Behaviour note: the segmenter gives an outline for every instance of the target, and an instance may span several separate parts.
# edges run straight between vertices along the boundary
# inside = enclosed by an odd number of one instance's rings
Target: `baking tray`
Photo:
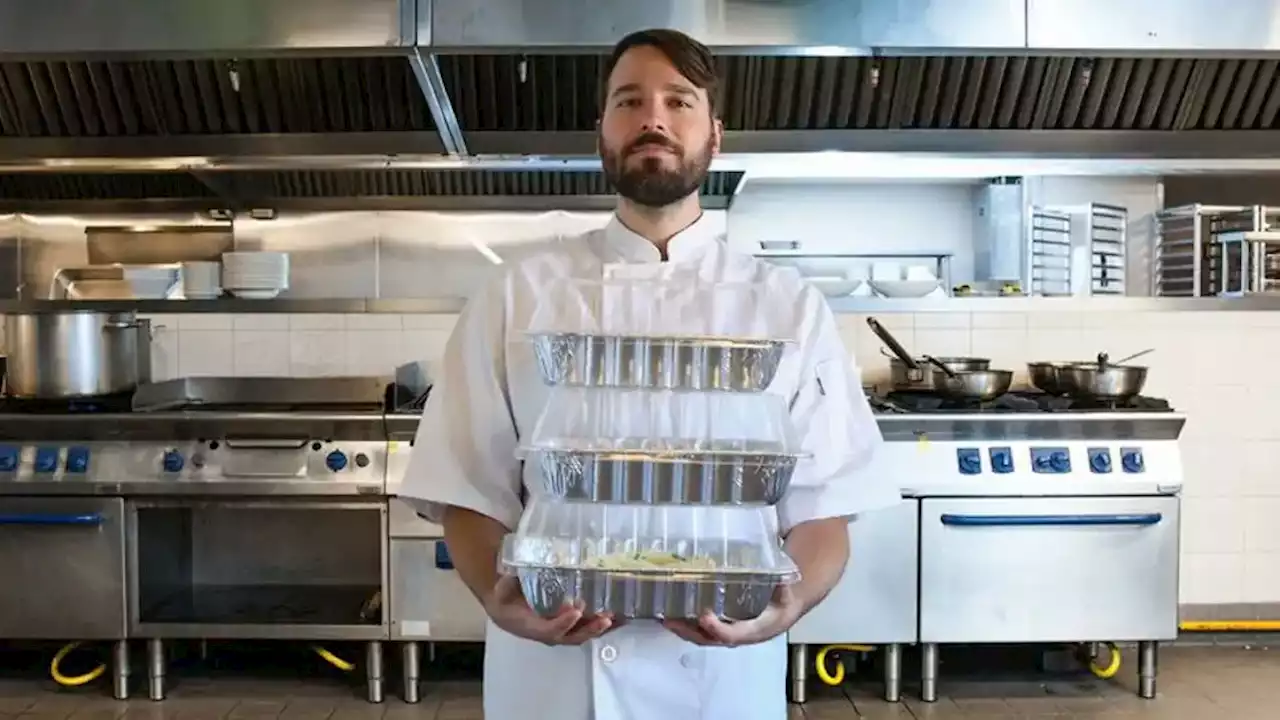
[[[538,614],[550,617],[566,604],[579,603],[586,614],[610,613],[627,619],[693,619],[708,611],[728,620],[749,620],[763,613],[778,585],[797,582],[800,573],[781,548],[768,510],[733,508],[659,508],[616,505],[568,505],[536,501],[526,512],[516,533],[504,539],[501,564],[503,572],[518,576],[526,599]],[[686,559],[674,565],[633,562],[638,556],[657,560]],[[688,560],[699,560],[701,566],[688,565]],[[609,562],[619,559],[630,561],[622,565]]]
[[[775,377],[788,343],[784,340],[636,335],[595,335],[574,333],[549,332],[529,334],[541,375],[545,384],[557,386],[675,389],[706,391],[758,392],[767,388]]]
[[[563,500],[614,503],[696,505],[772,505],[782,500],[798,462],[806,456],[795,434],[784,399],[774,394],[702,393],[681,391],[592,388],[557,388],[552,391],[537,423],[519,454],[540,469],[544,494]]]

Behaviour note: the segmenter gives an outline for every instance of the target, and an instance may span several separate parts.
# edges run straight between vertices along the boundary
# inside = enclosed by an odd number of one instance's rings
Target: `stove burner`
[[[1010,392],[986,402],[947,399],[938,394],[925,391],[894,391],[884,396],[870,398],[874,410],[884,413],[1015,413],[1038,412],[1056,413],[1069,412],[1166,412],[1172,409],[1167,400],[1140,396],[1121,401],[1086,400],[1050,395],[1037,391],[1018,391]]]
[[[132,391],[102,396],[54,399],[5,397],[0,398],[0,413],[52,415],[70,414],[128,413],[132,411]]]

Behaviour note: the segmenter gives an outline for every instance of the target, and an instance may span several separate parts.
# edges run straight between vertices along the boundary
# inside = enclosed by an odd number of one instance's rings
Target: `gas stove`
[[[388,448],[384,406],[387,382],[381,378],[188,378],[141,386],[135,393],[100,397],[41,401],[11,398],[0,400],[0,495],[31,494],[245,494],[350,495],[379,494],[384,490]]]
[[[912,413],[1068,413],[1111,412],[1171,412],[1172,408],[1166,399],[1138,396],[1118,401],[1089,400],[1051,395],[1037,391],[1012,391],[986,402],[949,399],[935,393],[924,391],[895,391],[882,396],[868,396],[874,410],[881,413],[897,414]]]

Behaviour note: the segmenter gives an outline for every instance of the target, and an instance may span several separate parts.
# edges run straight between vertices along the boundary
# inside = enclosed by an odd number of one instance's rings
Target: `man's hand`
[[[497,626],[511,634],[548,645],[580,645],[605,633],[617,626],[610,614],[584,617],[581,607],[566,605],[554,616],[547,618],[537,615],[523,595],[519,581],[513,577],[507,576],[500,578],[485,602],[485,610]]]
[[[758,617],[748,621],[724,622],[709,612],[705,613],[696,621],[684,621],[668,620],[663,623],[666,628],[686,641],[699,645],[730,647],[763,643],[786,632],[803,615],[803,606],[790,587],[785,585],[778,588],[766,610]]]

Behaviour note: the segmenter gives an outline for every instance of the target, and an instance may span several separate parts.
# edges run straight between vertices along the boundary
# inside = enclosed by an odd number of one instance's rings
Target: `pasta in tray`
[[[595,568],[614,571],[670,570],[681,571],[708,571],[717,569],[717,564],[714,559],[706,555],[683,556],[672,552],[656,550],[643,550],[641,551],[628,551],[612,553],[594,558],[592,563]]]

